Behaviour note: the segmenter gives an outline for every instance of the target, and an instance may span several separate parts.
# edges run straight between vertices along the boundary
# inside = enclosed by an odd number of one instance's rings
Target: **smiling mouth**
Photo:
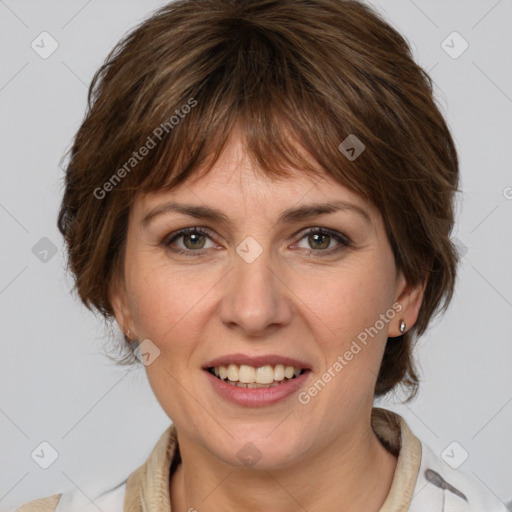
[[[267,365],[256,368],[248,365],[241,365],[231,364],[227,366],[208,367],[207,371],[219,379],[233,386],[244,388],[265,388],[276,387],[280,385],[296,378],[309,370],[302,368],[298,368],[291,366],[285,366],[281,364],[273,365]]]

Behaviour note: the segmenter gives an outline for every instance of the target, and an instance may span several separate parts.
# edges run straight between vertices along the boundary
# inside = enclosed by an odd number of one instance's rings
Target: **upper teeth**
[[[281,364],[256,367],[245,365],[230,364],[227,366],[222,365],[214,367],[214,374],[224,380],[227,379],[234,382],[249,383],[269,384],[275,381],[281,381],[285,378],[289,379],[300,374],[302,368],[295,368],[292,366],[285,366]]]

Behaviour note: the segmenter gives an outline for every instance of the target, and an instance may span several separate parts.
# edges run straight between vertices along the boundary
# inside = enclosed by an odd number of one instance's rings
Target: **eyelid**
[[[183,228],[173,232],[168,235],[164,237],[162,242],[164,245],[168,245],[174,240],[190,233],[196,233],[203,234],[209,237],[213,242],[215,238],[213,231],[205,227],[193,226],[191,227]],[[200,252],[200,250],[194,252]]]
[[[344,245],[348,246],[352,244],[351,240],[348,236],[341,232],[333,229],[318,226],[316,227],[308,228],[304,231],[300,231],[296,236],[300,235],[299,241],[303,239],[306,236],[313,233],[320,233],[328,235],[338,240]]]

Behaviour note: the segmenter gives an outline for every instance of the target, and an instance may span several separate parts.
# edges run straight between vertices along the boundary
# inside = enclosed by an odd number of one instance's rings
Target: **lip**
[[[235,353],[218,357],[208,362],[203,368],[204,369],[221,365],[226,366],[233,364],[241,365],[243,364],[255,367],[259,367],[267,365],[273,365],[282,364],[285,366],[291,366],[302,369],[311,370],[311,366],[305,362],[292,358],[275,354],[252,356],[240,353]]]
[[[311,370],[307,370],[299,376],[277,386],[269,388],[243,388],[231,385],[212,374],[206,368],[203,372],[216,392],[223,398],[238,405],[249,407],[258,407],[270,405],[284,399],[297,392],[304,384],[311,374]]]

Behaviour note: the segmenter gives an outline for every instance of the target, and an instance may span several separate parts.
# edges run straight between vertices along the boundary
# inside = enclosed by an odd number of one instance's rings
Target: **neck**
[[[220,510],[231,512],[242,510],[254,512],[264,511],[273,512],[294,512],[301,509],[310,512],[323,512],[332,510],[350,512],[365,510],[369,512],[378,512],[388,495],[396,467],[397,459],[383,447],[373,431],[368,420],[366,429],[359,428],[350,436],[342,435],[322,451],[301,460],[288,467],[269,471],[246,468],[233,467],[212,456],[205,456],[199,447],[185,437],[179,437],[182,462],[171,477],[170,487],[171,511],[176,512],[189,511],[212,512]]]

